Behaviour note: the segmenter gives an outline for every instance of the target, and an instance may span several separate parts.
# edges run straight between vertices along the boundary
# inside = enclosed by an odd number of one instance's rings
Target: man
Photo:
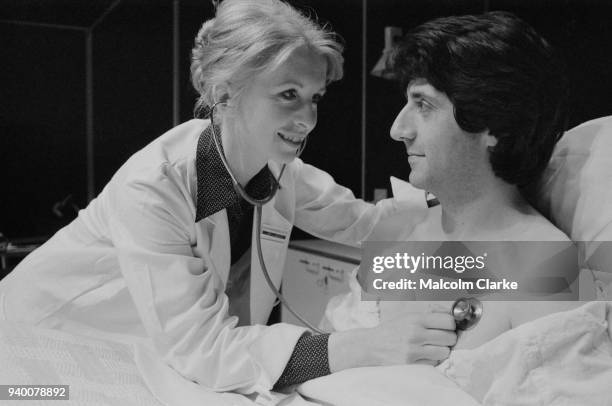
[[[432,241],[568,241],[567,237],[528,203],[521,194],[521,188],[538,177],[546,166],[565,126],[567,85],[562,65],[547,42],[527,24],[510,13],[492,12],[481,15],[440,18],[417,27],[404,38],[393,56],[394,69],[408,100],[391,127],[391,137],[405,144],[410,169],[410,184],[434,194],[441,204],[428,210],[424,220],[400,234],[385,239]],[[571,302],[493,302],[487,303],[484,315],[478,326],[460,337],[456,347],[474,347],[517,325],[549,313],[573,306]],[[378,322],[392,319],[403,313],[426,311],[432,305],[422,302],[381,302],[373,312],[373,303],[354,300],[360,292],[353,280],[353,293],[331,301],[326,315],[334,327],[341,328],[372,324],[372,314],[378,314]],[[524,260],[535,261],[547,259],[557,253],[532,250]]]

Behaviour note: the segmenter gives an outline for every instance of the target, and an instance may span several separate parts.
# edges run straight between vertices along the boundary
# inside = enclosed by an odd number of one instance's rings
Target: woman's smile
[[[307,136],[296,136],[290,135],[285,133],[277,132],[277,135],[286,143],[292,146],[293,147],[300,147],[303,141],[306,137]]]

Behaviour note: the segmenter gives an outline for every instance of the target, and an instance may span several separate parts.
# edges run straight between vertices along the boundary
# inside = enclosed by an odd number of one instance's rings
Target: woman
[[[215,18],[204,23],[196,38],[191,67],[193,84],[200,94],[198,108],[211,120],[192,120],[171,130],[131,157],[119,170],[98,197],[75,220],[29,257],[0,283],[0,314],[5,318],[80,333],[109,335],[132,340],[150,340],[161,357],[183,376],[215,390],[248,393],[284,386],[349,367],[445,358],[455,338],[454,328],[451,316],[442,314],[408,317],[400,323],[385,324],[376,329],[312,336],[303,328],[282,323],[269,327],[263,326],[276,299],[264,282],[253,242],[262,237],[263,256],[277,286],[280,280],[292,224],[320,237],[353,244],[365,238],[381,217],[396,209],[387,201],[375,207],[355,198],[349,190],[334,183],[330,176],[296,158],[317,120],[317,104],[325,92],[327,84],[342,77],[341,47],[330,34],[279,0],[226,0],[218,7]],[[263,208],[261,237],[253,232],[253,207],[236,192],[230,172],[252,198],[266,198],[276,189],[276,194]],[[225,155],[229,171],[221,159]]]

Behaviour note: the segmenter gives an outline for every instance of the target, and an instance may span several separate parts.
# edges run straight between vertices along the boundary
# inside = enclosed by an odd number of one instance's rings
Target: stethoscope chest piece
[[[481,319],[483,311],[483,305],[477,298],[459,298],[453,303],[451,310],[451,314],[455,320],[457,330],[462,331],[468,330],[474,327]]]

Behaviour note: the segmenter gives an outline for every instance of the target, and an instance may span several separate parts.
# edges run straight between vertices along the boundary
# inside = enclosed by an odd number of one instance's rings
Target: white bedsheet
[[[0,320],[0,384],[45,384],[70,385],[70,401],[61,404],[96,405],[147,405],[151,406],[226,405],[311,405],[315,404],[343,406],[410,405],[431,406],[452,404],[456,406],[497,405],[559,405],[612,406],[612,302],[591,302],[575,310],[550,315],[523,325],[500,336],[477,349],[454,351],[448,361],[436,368],[423,365],[410,365],[353,369],[304,383],[298,387],[299,394],[283,395],[272,393],[249,398],[239,395],[212,392],[182,378],[144,347],[107,340],[102,340]],[[45,402],[27,402],[34,405]]]
[[[612,396],[612,302],[590,302],[574,310],[550,315],[520,326],[475,349],[454,351],[448,360],[436,368],[418,365],[365,368],[344,371],[301,384],[299,392],[322,403],[340,406],[405,405],[501,405],[544,406],[557,405],[612,406]]]
[[[520,326],[473,350],[461,350],[453,352],[450,358],[437,368],[484,405],[561,405],[612,406],[612,342],[611,338],[612,302],[590,302],[574,310],[549,315]]]
[[[63,405],[86,405],[157,406],[161,405],[147,388],[133,360],[132,346],[126,344],[77,336],[54,330],[44,329],[13,322],[0,321],[0,383],[14,385],[69,385],[69,401],[57,401]],[[19,404],[49,404],[49,401],[27,401]]]
[[[424,365],[400,365],[396,366],[359,368],[346,370],[324,377],[318,378],[307,382],[299,386],[298,391],[307,398],[325,405],[344,406],[479,406],[477,402],[457,385],[432,366]]]
[[[316,405],[305,400],[296,392],[288,395],[272,393],[249,397],[231,393],[216,393],[185,379],[167,365],[146,345],[129,344],[109,339],[100,339],[12,322],[0,320],[0,384],[11,385],[69,385],[69,401],[60,401],[61,405],[98,406],[242,406],[260,405],[291,406],[311,406]],[[23,401],[18,404],[39,405],[48,405],[49,401]]]

